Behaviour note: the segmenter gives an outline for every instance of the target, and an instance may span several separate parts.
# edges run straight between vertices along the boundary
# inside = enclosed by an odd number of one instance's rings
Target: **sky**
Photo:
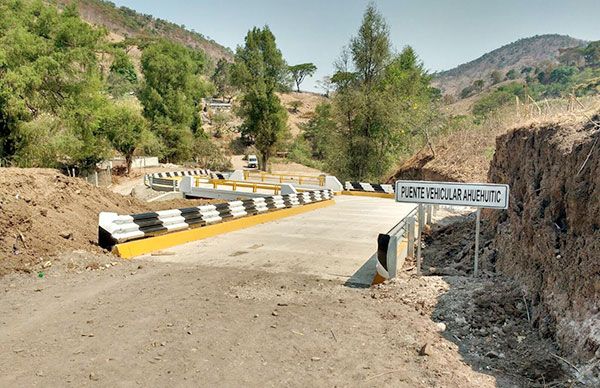
[[[429,71],[446,70],[479,57],[487,52],[519,39],[539,34],[558,33],[586,40],[600,40],[600,25],[597,20],[600,13],[600,0],[376,0],[372,1],[388,21],[391,41],[398,52],[407,44],[413,47]],[[170,0],[112,0],[115,4],[186,26],[234,50],[242,41],[251,27],[268,25],[276,36],[277,44],[288,64],[312,62],[318,67],[317,73],[301,85],[304,90],[319,91],[314,82],[333,72],[333,62],[359,28],[368,0]]]

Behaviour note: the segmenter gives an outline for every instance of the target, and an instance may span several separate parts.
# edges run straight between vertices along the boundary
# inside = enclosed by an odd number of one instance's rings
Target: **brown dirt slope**
[[[102,26],[119,35],[136,37],[141,36],[160,37],[189,47],[193,49],[201,49],[216,62],[220,57],[231,61],[233,57],[231,50],[207,38],[200,34],[186,29],[182,26],[157,18],[139,13],[127,8],[116,7],[112,2],[100,0],[76,0],[82,18],[92,24]],[[58,4],[62,6],[73,3],[75,0],[57,0]]]
[[[513,277],[526,286],[533,307],[532,318],[542,335],[557,338],[564,351],[579,362],[587,362],[593,375],[600,376],[600,316],[598,312],[600,291],[600,172],[600,114],[580,125],[553,123],[520,128],[498,138],[496,152],[489,174],[489,181],[509,184],[511,188],[510,207],[507,212],[493,212],[490,216],[496,227],[495,247],[497,251],[497,269]]]
[[[2,168],[0,172],[0,275],[13,270],[29,271],[32,265],[40,263],[55,255],[81,249],[93,252],[103,252],[97,245],[97,231],[98,213],[102,211],[110,211],[126,214],[181,207],[184,200],[146,203],[131,197],[125,197],[103,188],[97,188],[80,179],[68,177],[53,169],[36,169]],[[193,206],[205,201],[194,201],[187,206]]]
[[[316,106],[326,101],[326,98],[316,93],[302,92],[301,93],[295,92],[289,93],[280,93],[279,96],[281,102],[288,110],[288,123],[292,136],[295,137],[301,132],[300,126],[304,123],[308,122],[313,116]],[[302,103],[297,112],[292,112],[290,104],[297,99]]]

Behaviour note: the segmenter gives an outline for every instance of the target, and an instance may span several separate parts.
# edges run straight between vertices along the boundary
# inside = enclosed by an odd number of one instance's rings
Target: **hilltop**
[[[512,69],[519,71],[522,67],[536,66],[545,62],[557,63],[560,49],[586,45],[586,41],[564,35],[552,34],[545,34],[521,39],[489,52],[474,60],[460,65],[452,69],[435,74],[433,85],[443,90],[444,94],[456,96],[466,87],[470,85],[476,80],[480,79],[488,83],[492,72],[498,70],[503,74]]]
[[[99,0],[76,0],[81,18],[91,24],[105,27],[110,31],[124,37],[160,37],[184,45],[193,49],[201,49],[215,62],[222,58],[233,60],[233,52],[228,48],[197,32],[188,30],[183,26],[155,17],[137,12],[126,7],[118,7],[109,1]],[[52,2],[62,6],[73,3],[75,0],[56,0]]]

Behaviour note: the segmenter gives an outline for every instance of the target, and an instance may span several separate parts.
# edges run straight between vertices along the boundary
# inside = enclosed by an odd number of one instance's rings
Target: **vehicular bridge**
[[[380,232],[385,232],[414,209],[414,205],[397,203],[388,199],[347,196],[336,196],[335,205],[244,229],[170,248],[167,255],[141,256],[150,260],[183,263],[191,263],[230,268],[251,268],[279,272],[296,272],[316,275],[326,278],[334,278],[348,281],[373,253],[377,246],[377,237]],[[375,262],[369,264],[370,270],[359,274],[350,282],[362,284],[371,284],[375,271]]]

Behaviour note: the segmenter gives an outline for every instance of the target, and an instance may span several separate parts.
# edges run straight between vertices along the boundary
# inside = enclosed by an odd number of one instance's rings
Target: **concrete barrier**
[[[179,189],[185,197],[208,198],[214,199],[235,200],[241,198],[249,198],[266,197],[274,195],[296,194],[300,191],[308,191],[303,189],[297,190],[292,184],[281,184],[259,183],[250,182],[227,179],[204,179],[196,177],[182,177]]]
[[[101,247],[111,250],[120,243],[162,235],[194,228],[206,227],[210,225],[248,216],[280,210],[300,207],[314,203],[327,201],[333,199],[333,194],[329,189],[292,194],[247,199],[218,204],[129,215],[120,215],[110,212],[102,212],[99,216],[99,223],[98,242]],[[144,247],[138,247],[133,251],[138,252],[144,251]],[[170,241],[166,241],[162,246],[168,245]],[[155,249],[156,245],[152,245],[151,250]]]
[[[339,180],[334,176],[327,175],[311,176],[305,175],[283,174],[265,173],[265,172],[245,170],[236,170],[228,176],[230,180],[243,181],[257,183],[278,184],[282,184],[286,183],[291,184],[295,187],[315,190],[320,189],[329,189],[336,193],[343,191],[343,186]]]
[[[213,179],[226,179],[226,174],[205,169],[198,169],[196,170],[177,171],[169,172],[159,172],[151,174],[146,174],[144,177],[144,184],[156,191],[179,191],[180,181],[183,177],[207,177]]]

